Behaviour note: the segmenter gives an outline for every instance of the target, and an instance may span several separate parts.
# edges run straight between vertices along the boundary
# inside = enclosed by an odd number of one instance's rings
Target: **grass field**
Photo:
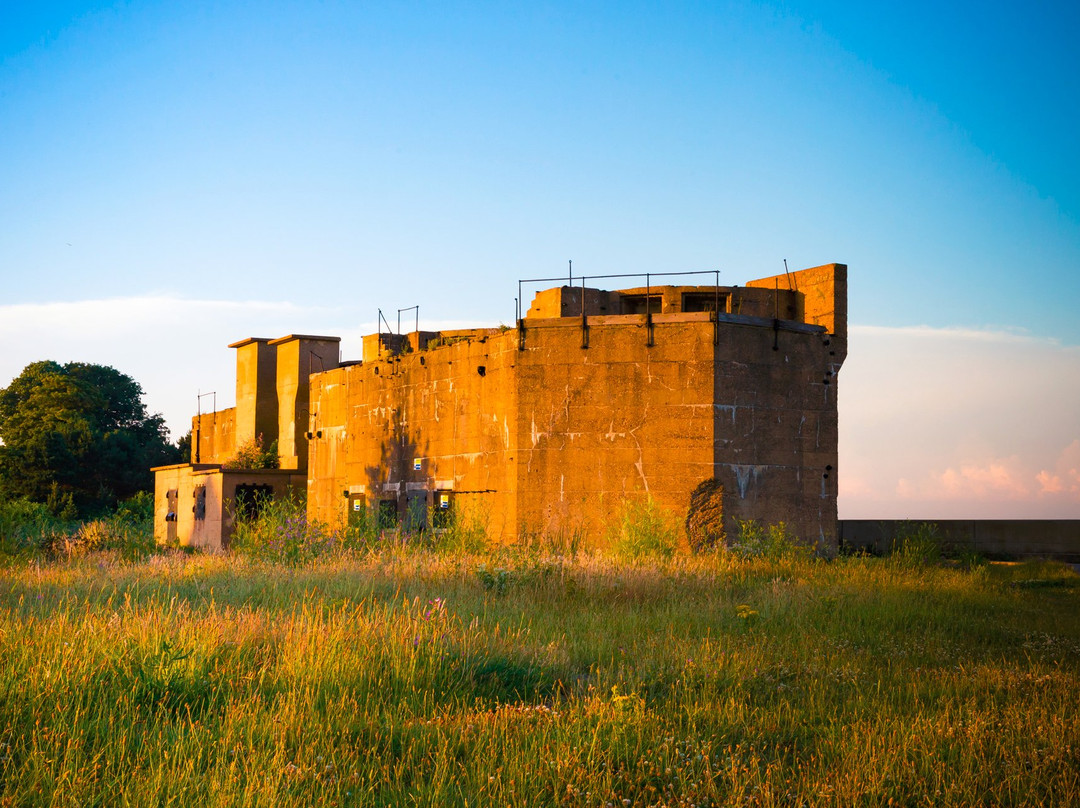
[[[583,555],[568,558],[527,551],[472,553],[389,549],[288,565],[246,557],[164,553],[130,561],[102,552],[51,561],[23,557],[0,568],[0,806],[576,805],[836,805],[1080,805],[1080,577],[1058,564],[982,565],[967,569],[876,559],[738,561],[722,554],[630,561]]]

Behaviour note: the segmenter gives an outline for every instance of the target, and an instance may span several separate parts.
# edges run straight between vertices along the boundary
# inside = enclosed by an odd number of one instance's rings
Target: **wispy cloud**
[[[362,321],[353,306],[302,306],[286,301],[234,301],[194,299],[165,295],[0,306],[0,387],[6,386],[29,363],[49,358],[59,362],[84,361],[110,365],[132,376],[143,386],[150,411],[163,413],[175,437],[188,431],[197,392],[215,391],[219,408],[230,407],[235,395],[235,357],[226,345],[249,336],[277,337],[290,333],[325,334],[342,337],[341,350],[344,358],[360,357],[363,335],[376,331],[374,319]],[[421,321],[421,328],[462,328],[469,323]]]

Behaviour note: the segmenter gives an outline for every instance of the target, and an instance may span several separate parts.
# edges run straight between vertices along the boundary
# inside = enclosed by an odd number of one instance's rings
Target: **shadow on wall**
[[[718,479],[710,478],[700,483],[691,494],[685,525],[687,537],[692,550],[698,552],[725,545],[726,537],[724,522],[724,486]]]
[[[429,486],[425,476],[419,446],[409,435],[400,434],[381,444],[379,463],[365,468],[366,490],[370,492],[368,505],[379,529],[386,530],[401,527],[406,533],[423,532],[428,524],[428,494]]]

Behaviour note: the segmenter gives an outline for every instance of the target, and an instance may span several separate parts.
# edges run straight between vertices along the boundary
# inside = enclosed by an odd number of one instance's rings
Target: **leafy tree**
[[[178,449],[169,443],[162,416],[148,414],[142,400],[143,390],[135,380],[109,366],[80,363],[59,364],[49,360],[28,365],[0,395],[0,495],[10,499],[23,497],[36,502],[72,502],[82,515],[95,513],[152,486],[151,466],[179,462]]]
[[[176,445],[179,455],[179,462],[188,463],[193,462],[192,447],[192,432],[189,428],[188,432],[179,438]]]

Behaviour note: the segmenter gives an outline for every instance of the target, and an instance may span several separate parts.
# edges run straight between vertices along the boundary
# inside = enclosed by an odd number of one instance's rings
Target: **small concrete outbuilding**
[[[155,468],[155,539],[161,543],[217,549],[227,547],[238,515],[259,505],[263,498],[286,496],[290,491],[302,496],[306,488],[308,455],[307,435],[309,374],[338,366],[339,337],[291,335],[279,339],[249,338],[229,345],[237,351],[236,407],[193,417],[191,463]],[[236,468],[237,451],[252,445],[276,447],[278,468],[264,469]]]
[[[837,375],[847,351],[846,265],[833,264],[748,282],[745,286],[651,286],[613,291],[570,285],[540,291],[516,327],[366,336],[361,361],[340,362],[337,338],[293,335],[276,340],[248,339],[231,345],[237,350],[237,407],[194,419],[192,463],[157,469],[158,540],[212,547],[228,546],[238,495],[266,485],[276,496],[290,487],[306,490],[308,517],[339,525],[360,514],[375,514],[384,525],[416,530],[439,526],[455,518],[481,519],[493,540],[512,541],[527,535],[572,535],[602,545],[629,500],[651,499],[686,523],[693,543],[736,534],[739,520],[786,523],[793,534],[829,553],[836,549]],[[261,434],[264,444],[276,439],[280,470],[258,472],[228,470],[229,457]]]

